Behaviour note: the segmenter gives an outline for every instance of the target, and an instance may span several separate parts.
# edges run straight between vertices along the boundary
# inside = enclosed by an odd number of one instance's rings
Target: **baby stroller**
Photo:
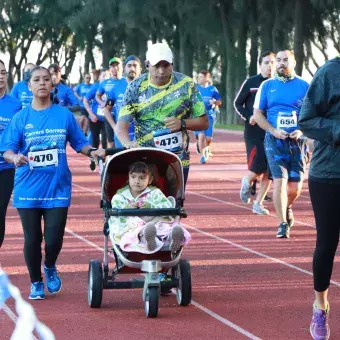
[[[97,308],[101,307],[103,289],[126,289],[143,288],[144,309],[147,317],[157,317],[158,311],[159,296],[170,292],[172,288],[176,289],[177,303],[182,306],[188,305],[191,301],[191,272],[189,260],[181,259],[183,249],[182,247],[176,252],[170,252],[169,246],[165,246],[158,252],[151,254],[144,254],[133,252],[125,253],[117,244],[112,244],[112,254],[109,254],[109,228],[108,221],[111,216],[171,216],[188,217],[183,207],[184,199],[184,188],[183,171],[180,159],[173,153],[164,150],[153,148],[139,148],[126,150],[118,149],[109,149],[105,152],[112,157],[108,157],[102,173],[101,207],[104,212],[104,254],[103,263],[98,260],[91,260],[89,265],[88,278],[88,303],[91,308]],[[117,209],[111,206],[111,199],[116,192],[127,183],[129,166],[135,161],[141,161],[153,166],[153,174],[158,187],[165,195],[174,197],[174,207],[165,209]],[[145,273],[143,278],[135,278],[128,281],[116,281],[116,276],[122,274],[130,274],[133,273]],[[114,259],[115,265],[111,272],[109,266],[109,257]],[[161,281],[160,272],[166,279]]]

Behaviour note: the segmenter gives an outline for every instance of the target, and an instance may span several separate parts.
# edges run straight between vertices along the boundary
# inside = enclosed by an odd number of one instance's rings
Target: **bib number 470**
[[[36,155],[33,160],[38,163],[48,161],[50,162],[53,161],[53,155],[51,154],[42,154],[40,155]]]

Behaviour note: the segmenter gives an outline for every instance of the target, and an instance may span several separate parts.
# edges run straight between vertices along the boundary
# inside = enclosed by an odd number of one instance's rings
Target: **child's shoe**
[[[329,308],[329,306],[326,311],[318,308],[314,303],[313,310],[313,315],[312,320],[310,326],[310,333],[313,339],[316,340],[328,340],[330,336],[330,330],[328,322]]]
[[[44,267],[44,271],[46,279],[47,288],[49,293],[51,294],[55,294],[61,291],[62,285],[61,279],[59,278],[56,266],[51,267],[53,268],[47,268],[45,265]]]
[[[154,223],[147,223],[144,230],[144,237],[146,241],[147,250],[152,251],[156,249],[157,247],[156,239],[157,231],[155,226]]]
[[[171,230],[170,239],[170,250],[173,252],[178,251],[180,248],[184,240],[184,232],[181,226],[177,225]]]
[[[45,299],[44,284],[42,281],[38,281],[36,282],[32,282],[31,285],[31,290],[29,295],[29,299],[32,300],[41,300]]]

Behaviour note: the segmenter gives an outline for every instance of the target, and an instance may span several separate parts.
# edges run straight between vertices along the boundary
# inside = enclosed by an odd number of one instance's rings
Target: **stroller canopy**
[[[110,157],[106,164],[103,176],[102,185],[102,199],[110,203],[112,198],[120,188],[124,187],[128,182],[128,169],[131,164],[138,161],[144,162],[149,165],[153,172],[154,180],[154,184],[167,196],[172,196],[178,199],[184,199],[184,186],[183,171],[180,159],[173,153],[164,150],[153,148],[137,148],[122,151]]]

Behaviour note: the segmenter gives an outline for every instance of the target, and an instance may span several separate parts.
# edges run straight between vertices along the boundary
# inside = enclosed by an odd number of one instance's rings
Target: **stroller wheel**
[[[190,264],[188,260],[181,259],[179,263],[176,267],[175,269],[176,273],[175,272],[176,277],[178,280],[178,286],[176,290],[176,297],[178,304],[182,306],[186,306],[190,304],[191,300],[192,293],[191,274],[191,268]]]
[[[152,287],[148,287],[144,304],[145,312],[147,317],[153,318],[157,317],[158,313],[159,292],[159,291],[158,287],[150,286]]]
[[[100,261],[96,260],[91,260],[89,265],[88,278],[88,303],[91,308],[100,308],[102,300],[103,288],[103,281],[102,266]]]

